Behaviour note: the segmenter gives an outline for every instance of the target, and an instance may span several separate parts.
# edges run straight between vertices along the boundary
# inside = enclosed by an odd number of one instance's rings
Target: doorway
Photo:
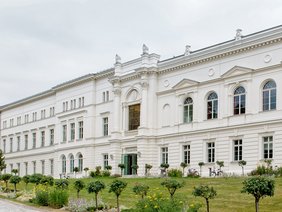
[[[136,175],[137,173],[138,172],[134,169],[132,169],[132,165],[137,165],[137,154],[127,154],[123,155],[123,162],[125,166],[124,173],[124,175]]]

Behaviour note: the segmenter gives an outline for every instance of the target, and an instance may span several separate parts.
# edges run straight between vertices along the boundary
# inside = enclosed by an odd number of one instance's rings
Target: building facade
[[[210,169],[216,168],[216,160],[224,161],[223,172],[241,174],[241,169],[237,162],[244,159],[247,163],[245,170],[249,172],[266,159],[272,160],[272,166],[282,166],[282,25],[245,36],[238,29],[234,39],[193,52],[186,46],[185,54],[162,61],[157,53],[149,53],[148,47],[143,46],[141,57],[123,63],[118,54],[113,68],[100,72],[83,76],[56,86],[42,93],[0,107],[1,115],[0,147],[5,153],[7,168],[3,171],[9,173],[13,169],[18,169],[21,176],[28,174],[40,173],[56,177],[73,176],[73,168],[78,167],[80,171],[76,176],[83,176],[85,167],[92,169],[98,166],[112,165],[112,173],[120,173],[118,163],[124,163],[126,167],[124,171],[124,175],[136,175],[131,166],[138,163],[139,167],[137,175],[145,175],[145,164],[152,164],[151,175],[159,175],[161,163],[168,163],[171,168],[179,168],[182,161],[188,163],[189,167],[199,169],[198,163],[203,161],[202,174],[207,176]]]

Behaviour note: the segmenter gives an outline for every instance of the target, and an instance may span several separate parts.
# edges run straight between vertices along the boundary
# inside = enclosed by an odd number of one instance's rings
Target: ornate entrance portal
[[[123,162],[125,166],[124,173],[124,175],[136,175],[137,173],[137,171],[131,167],[133,166],[131,165],[137,165],[137,154],[124,154],[123,157]]]

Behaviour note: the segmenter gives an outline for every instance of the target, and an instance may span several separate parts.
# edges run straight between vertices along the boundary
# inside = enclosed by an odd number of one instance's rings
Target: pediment
[[[173,89],[178,89],[185,88],[193,86],[198,85],[199,82],[197,81],[192,80],[188,79],[183,79],[174,86],[173,85]]]
[[[253,69],[245,67],[237,66],[235,66],[228,71],[222,75],[221,74],[221,78],[226,78],[238,76],[249,73],[252,73],[253,71]]]

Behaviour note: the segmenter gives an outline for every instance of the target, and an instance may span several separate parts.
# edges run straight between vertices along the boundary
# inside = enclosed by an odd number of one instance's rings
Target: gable
[[[176,89],[178,89],[185,88],[193,86],[198,85],[199,82],[192,80],[188,79],[184,79],[182,80],[176,84],[176,85],[171,88]]]
[[[228,71],[222,75],[221,74],[221,78],[226,78],[238,76],[245,74],[252,73],[253,71],[254,70],[246,67],[236,66],[235,66]]]

